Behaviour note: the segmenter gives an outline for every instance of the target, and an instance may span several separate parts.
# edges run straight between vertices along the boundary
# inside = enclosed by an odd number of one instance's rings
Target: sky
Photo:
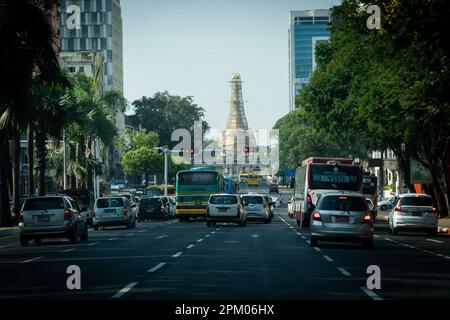
[[[156,92],[167,90],[171,95],[192,96],[195,103],[205,109],[206,120],[212,128],[220,130],[225,128],[228,116],[231,91],[229,82],[233,73],[240,73],[243,81],[243,94],[245,102],[245,111],[249,127],[255,129],[271,129],[279,118],[288,113],[289,107],[288,42],[289,14],[290,10],[326,9],[338,4],[340,0],[175,0],[122,0],[124,72],[124,95],[131,102],[144,96],[153,96]]]

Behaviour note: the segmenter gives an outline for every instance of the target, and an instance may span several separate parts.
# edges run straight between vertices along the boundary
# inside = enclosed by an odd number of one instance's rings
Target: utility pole
[[[67,180],[66,163],[66,132],[64,128],[63,130],[63,189],[66,190],[67,190]]]
[[[170,152],[170,150],[166,147],[156,147],[153,149],[161,151],[164,153],[164,195],[167,196],[168,175],[168,155]]]

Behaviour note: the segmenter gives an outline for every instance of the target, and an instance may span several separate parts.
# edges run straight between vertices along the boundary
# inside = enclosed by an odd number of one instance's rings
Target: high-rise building
[[[315,59],[315,46],[322,42],[328,42],[330,35],[329,31],[330,13],[329,9],[316,9],[318,10],[290,11],[289,42],[289,111],[295,110],[295,98],[308,82],[310,77],[314,71],[316,66]]]

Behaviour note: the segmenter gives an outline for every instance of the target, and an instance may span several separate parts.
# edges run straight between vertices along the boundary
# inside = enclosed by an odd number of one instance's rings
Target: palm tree
[[[5,80],[0,87],[0,136],[3,141],[8,141],[10,136],[7,132],[14,132],[15,147],[17,151],[17,141],[19,134],[15,131],[24,127],[29,121],[33,113],[27,112],[28,100],[30,94],[33,72],[38,71],[45,79],[53,80],[59,69],[59,65],[56,53],[57,46],[54,41],[51,27],[45,15],[45,8],[49,5],[49,1],[27,0],[3,0],[0,16],[0,37],[2,44],[0,51],[0,73]],[[9,206],[9,198],[6,186],[7,176],[4,171],[0,176],[0,225],[11,225],[11,216]],[[18,159],[14,156],[14,185],[17,181]],[[18,212],[18,196],[14,190],[14,210]],[[4,166],[7,159],[4,152],[0,152],[0,163]],[[17,191],[17,184],[12,188]]]

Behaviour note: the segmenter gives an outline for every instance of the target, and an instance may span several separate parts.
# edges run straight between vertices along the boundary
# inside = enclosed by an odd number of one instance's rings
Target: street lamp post
[[[170,150],[166,147],[156,147],[153,149],[162,151],[164,154],[164,195],[167,196],[167,192],[168,176],[168,155],[170,152]]]

